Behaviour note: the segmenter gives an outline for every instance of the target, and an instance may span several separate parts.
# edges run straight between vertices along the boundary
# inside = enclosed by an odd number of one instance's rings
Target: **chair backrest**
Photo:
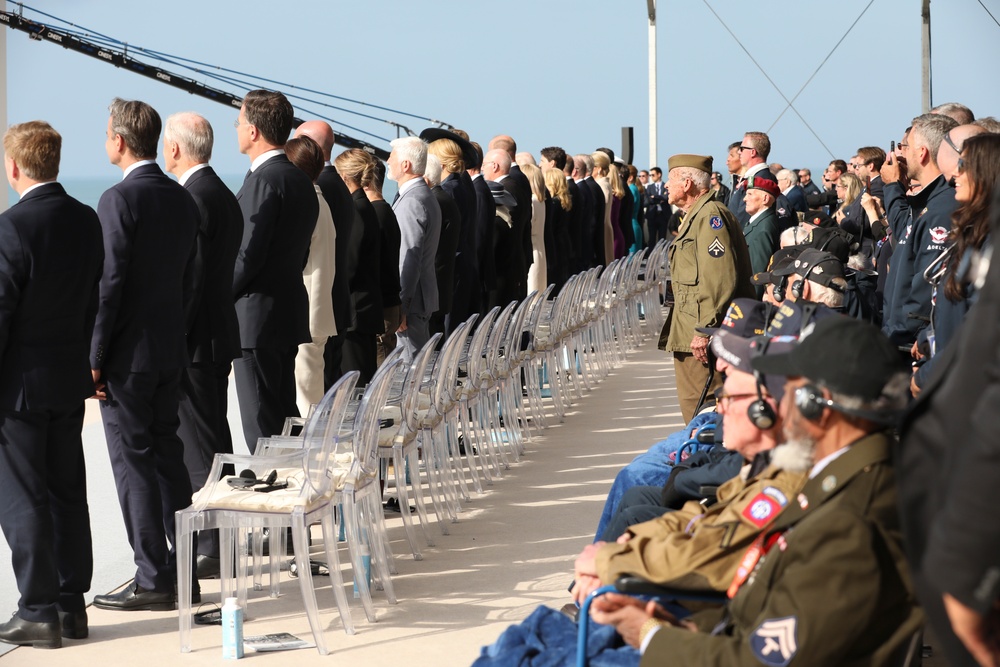
[[[423,384],[425,375],[430,361],[433,357],[442,333],[435,333],[428,341],[415,355],[405,378],[402,396],[402,418],[407,428],[413,431],[418,430],[417,413],[420,407],[420,389]]]
[[[494,321],[500,311],[499,307],[495,306],[483,316],[473,334],[467,351],[467,376],[471,385],[477,385],[479,376],[485,367],[484,354]]]
[[[504,349],[507,342],[506,334],[508,325],[517,303],[516,301],[511,301],[507,306],[503,308],[495,319],[491,328],[489,338],[487,343],[484,370],[488,370],[491,375],[496,376],[503,369],[504,357],[508,352]]]
[[[463,322],[458,325],[445,342],[435,362],[430,389],[432,402],[436,411],[440,414],[444,413],[453,402],[454,389],[457,384],[458,367],[458,360],[464,348],[470,329],[470,322]]]
[[[340,432],[345,412],[360,374],[358,371],[351,371],[342,376],[326,393],[306,423],[303,433],[304,455],[302,461],[304,476],[302,495],[306,497],[313,497],[327,494],[330,490],[331,478],[328,472],[331,457],[335,456],[340,439]]]
[[[360,474],[350,475],[355,480],[361,479],[361,475],[373,475],[378,469],[379,463],[378,450],[381,412],[387,401],[388,395],[399,365],[403,363],[400,355],[391,355],[378,369],[375,375],[369,383],[362,397],[355,416],[353,430],[355,463]]]

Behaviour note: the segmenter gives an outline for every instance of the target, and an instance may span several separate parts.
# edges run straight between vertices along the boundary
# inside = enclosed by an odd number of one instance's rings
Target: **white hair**
[[[423,176],[426,166],[428,152],[426,143],[418,137],[402,137],[391,141],[390,146],[396,152],[399,159],[408,161],[411,165],[411,173],[418,176]]]
[[[779,247],[782,248],[806,242],[813,227],[800,224],[781,231],[779,239]]]
[[[779,180],[787,180],[793,185],[798,184],[798,175],[794,171],[787,169],[782,169],[777,173],[776,178]]]
[[[174,141],[180,146],[186,157],[200,163],[207,163],[211,158],[214,141],[213,129],[210,123],[204,117],[192,112],[180,112],[169,116],[165,123],[164,138],[168,141]]]
[[[691,180],[699,191],[703,192],[709,189],[710,183],[710,173],[691,167],[676,167],[675,170],[680,178],[686,178]]]
[[[425,168],[423,176],[429,187],[435,187],[441,184],[442,166],[440,159],[435,154],[428,154]]]

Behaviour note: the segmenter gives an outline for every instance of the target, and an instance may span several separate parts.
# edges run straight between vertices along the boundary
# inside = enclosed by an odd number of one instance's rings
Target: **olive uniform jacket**
[[[755,292],[750,281],[752,273],[748,248],[741,228],[735,217],[716,197],[712,190],[702,195],[683,218],[678,234],[668,249],[672,285],[675,301],[668,320],[667,352],[691,352],[690,345],[697,327],[719,327],[731,300],[741,297],[754,298]]]
[[[707,509],[697,501],[689,501],[680,509],[653,520],[630,526],[629,531],[633,536],[626,544],[606,544],[596,553],[597,571],[603,583],[610,584],[623,575],[636,575],[659,584],[688,589],[710,589],[725,591],[731,582],[744,552],[761,532],[795,496],[805,481],[806,473],[785,471],[771,466],[749,480],[737,476],[719,487],[716,504]]]
[[[640,665],[681,664],[741,666],[782,665],[818,667],[877,666],[896,664],[913,634],[922,626],[923,615],[917,605],[901,544],[895,477],[890,462],[890,444],[886,435],[878,433],[863,437],[811,479],[763,535],[765,555],[748,567],[747,577],[725,610],[708,610],[690,616],[701,632],[663,626],[652,636],[642,656]]]

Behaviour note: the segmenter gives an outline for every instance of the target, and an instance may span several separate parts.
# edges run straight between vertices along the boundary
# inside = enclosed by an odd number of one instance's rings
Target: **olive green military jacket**
[[[707,509],[696,501],[689,501],[681,508],[656,519],[629,527],[633,537],[626,544],[605,544],[596,555],[597,572],[603,584],[610,584],[623,575],[636,575],[657,583],[680,588],[726,590],[731,582],[744,552],[767,525],[772,522],[789,502],[793,502],[806,477],[806,473],[795,473],[769,467],[753,478],[745,481],[739,475],[719,487],[716,504]]]
[[[750,281],[752,273],[748,248],[739,223],[730,211],[716,199],[713,190],[701,196],[682,219],[677,237],[672,242],[668,251],[671,281],[675,302],[670,314],[669,332],[666,344],[666,352],[691,352],[690,344],[695,334],[695,327],[719,327],[731,300],[742,297],[755,298],[755,292]]]
[[[766,665],[824,667],[893,665],[923,621],[923,615],[917,604],[902,548],[895,479],[891,465],[888,437],[876,433],[860,440],[811,479],[764,534],[773,545],[757,563],[728,606],[728,612],[711,610],[691,616],[700,632],[665,626],[654,634],[642,656],[641,665],[755,666]],[[721,632],[709,633],[721,623]]]

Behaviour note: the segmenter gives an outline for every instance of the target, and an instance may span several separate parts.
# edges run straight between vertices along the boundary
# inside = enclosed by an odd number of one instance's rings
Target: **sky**
[[[382,107],[452,123],[484,145],[497,133],[512,134],[520,149],[534,152],[555,144],[574,154],[605,146],[621,151],[621,127],[634,126],[635,165],[649,167],[648,24],[644,0],[507,0],[502,4],[471,0],[319,0],[214,2],[181,0],[156,6],[133,0],[33,0],[27,4],[77,26],[132,45],[288,84],[272,87],[320,90]],[[658,0],[658,164],[677,152],[715,155],[715,168],[724,171],[726,147],[751,129],[770,132],[773,161],[820,172],[833,157],[848,159],[860,145],[888,146],[921,110],[920,0],[842,0],[832,3],[798,0]],[[64,137],[61,179],[118,179],[121,173],[108,162],[103,148],[108,104],[114,96],[145,100],[165,116],[186,109],[204,114],[216,129],[213,163],[220,175],[244,174],[249,160],[238,152],[233,124],[237,111],[8,28],[7,33],[7,123],[38,119],[48,120]],[[1000,27],[977,0],[932,1],[933,104],[961,100],[979,116],[1000,115],[1000,92],[984,64],[1000,62]],[[309,102],[293,100],[299,118],[326,116],[389,140],[397,135],[394,127]],[[431,122],[364,106],[364,112],[399,122],[418,132]],[[162,62],[165,68],[241,95],[243,90]],[[25,8],[24,17],[65,28],[69,26]],[[388,148],[387,142],[335,125],[337,130]],[[791,111],[768,78],[790,99],[802,89]],[[999,18],[1000,0],[982,0]],[[346,108],[363,109],[358,105],[326,100]],[[741,49],[738,38],[764,71]]]

